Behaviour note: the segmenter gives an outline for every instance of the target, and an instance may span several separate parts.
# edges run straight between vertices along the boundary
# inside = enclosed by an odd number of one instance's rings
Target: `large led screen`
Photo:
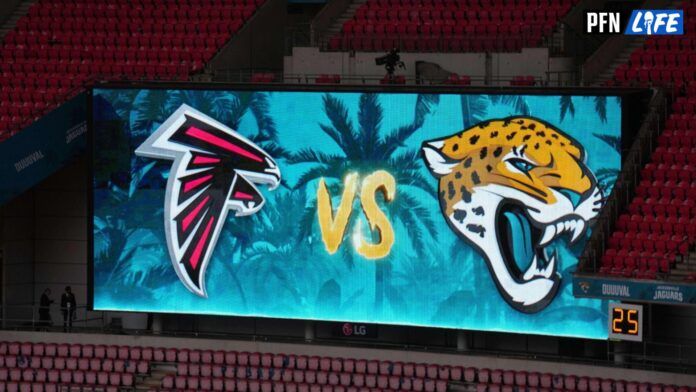
[[[598,338],[607,338],[606,301],[573,298],[571,276],[592,227],[620,169],[621,106],[619,97],[591,96],[400,93],[366,92],[126,89],[99,89],[93,91],[92,153],[93,307],[99,310],[184,313],[346,321]]]

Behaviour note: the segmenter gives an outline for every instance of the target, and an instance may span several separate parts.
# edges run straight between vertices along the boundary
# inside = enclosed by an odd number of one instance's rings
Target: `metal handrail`
[[[654,94],[648,106],[648,112],[636,137],[622,165],[622,169],[619,174],[611,194],[601,212],[591,236],[579,260],[577,271],[581,273],[596,272],[601,261],[601,255],[605,252],[609,237],[614,229],[620,213],[624,210],[635,194],[636,188],[640,178],[640,171],[647,161],[665,121],[668,104],[668,98],[662,89],[656,89]]]
[[[322,74],[304,73],[292,74],[270,69],[217,69],[212,76],[213,80],[217,82],[240,83],[280,84],[284,83],[303,84],[317,84],[316,79],[325,76],[338,76],[339,84],[378,84],[386,79],[386,75],[360,75],[328,73]],[[579,87],[577,73],[572,71],[546,71],[546,77],[534,77],[534,85],[529,87]],[[518,75],[499,75],[488,79],[485,75],[467,75],[471,85],[484,86],[508,86]],[[448,80],[438,81],[423,77],[398,74],[394,76],[407,85],[437,85],[450,86],[463,85]],[[273,78],[271,81],[255,82],[252,77],[256,74],[272,74]],[[334,83],[321,83],[325,85]]]
[[[501,38],[499,34],[478,33],[468,34],[457,34],[449,33],[444,35],[411,33],[383,33],[379,36],[374,33],[340,33],[336,35],[325,35],[317,39],[316,45],[323,51],[337,51],[353,50],[376,51],[387,50],[391,48],[376,48],[362,49],[355,46],[355,40],[369,41],[372,46],[379,41],[380,45],[384,42],[389,42],[391,46],[397,47],[402,51],[431,52],[446,51],[450,53],[462,52],[461,48],[454,50],[452,46],[453,41],[459,44],[464,43],[468,46],[482,45],[484,40],[495,44],[494,52],[517,52],[526,47],[538,47],[540,43],[547,43],[552,36],[539,36],[527,31],[522,31],[513,38],[507,37]],[[409,48],[410,44],[421,41],[427,41],[431,44],[429,48]],[[332,47],[331,41],[338,42],[338,47]],[[515,44],[506,50],[507,43]]]
[[[44,307],[36,304],[17,304],[15,305],[0,305],[0,325],[6,329],[18,329],[29,328],[33,330],[38,329],[48,329],[46,330],[59,329],[63,324],[63,317],[62,313],[68,309],[53,304],[49,306],[50,324],[40,319],[39,310]],[[101,311],[91,311],[87,305],[79,305],[74,308],[75,317],[72,321],[72,329],[94,328],[103,329],[105,325],[105,314]],[[93,316],[89,314],[97,313]],[[82,318],[77,316],[82,314]]]

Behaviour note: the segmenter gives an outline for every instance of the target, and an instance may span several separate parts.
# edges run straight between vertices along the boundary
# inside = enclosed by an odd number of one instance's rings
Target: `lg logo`
[[[342,328],[343,334],[346,336],[366,336],[367,334],[367,327],[364,325],[354,325],[350,323],[345,323]]]

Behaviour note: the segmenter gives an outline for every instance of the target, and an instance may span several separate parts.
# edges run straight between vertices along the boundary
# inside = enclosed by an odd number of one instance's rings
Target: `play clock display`
[[[635,341],[642,341],[642,334],[643,306],[641,305],[618,303],[611,303],[609,307],[609,338],[613,339]]]

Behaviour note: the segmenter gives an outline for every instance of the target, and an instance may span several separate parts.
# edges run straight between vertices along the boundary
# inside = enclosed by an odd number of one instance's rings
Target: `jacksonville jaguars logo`
[[[205,282],[205,271],[229,210],[236,210],[236,216],[251,215],[260,210],[264,203],[264,198],[254,184],[265,184],[274,190],[280,183],[279,167],[269,155],[253,143],[223,124],[186,105],[182,105],[135,151],[136,155],[149,158],[173,160],[166,188],[164,208],[164,228],[171,261],[178,276],[187,289],[200,296],[206,297]]]
[[[605,202],[593,174],[586,165],[583,147],[563,132],[540,120],[527,117],[513,117],[505,119],[483,122],[452,136],[423,143],[422,154],[432,174],[439,179],[439,198],[442,212],[449,225],[461,238],[484,256],[493,280],[505,301],[516,310],[526,313],[538,312],[550,304],[560,287],[561,277],[558,271],[558,256],[547,248],[557,238],[566,237],[571,244],[581,239]]]

